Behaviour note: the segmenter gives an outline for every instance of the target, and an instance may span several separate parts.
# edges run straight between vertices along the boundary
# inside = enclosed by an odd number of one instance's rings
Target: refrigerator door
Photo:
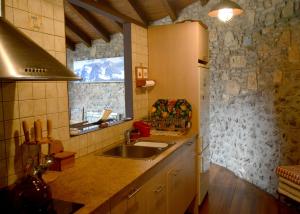
[[[199,102],[199,114],[198,118],[199,124],[199,147],[198,154],[200,154],[203,150],[203,149],[207,147],[209,143],[209,125],[207,121],[209,120],[209,71],[208,69],[203,67],[199,67],[200,76],[199,89],[199,93],[200,97]]]
[[[198,176],[197,182],[198,194],[198,205],[201,205],[206,194],[207,194],[209,185],[209,169],[210,165],[209,156],[209,147],[206,147],[200,155],[197,155],[198,168],[197,172]]]

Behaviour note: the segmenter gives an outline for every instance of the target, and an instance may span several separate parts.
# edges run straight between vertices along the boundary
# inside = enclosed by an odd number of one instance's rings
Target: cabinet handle
[[[192,141],[188,142],[184,145],[190,146],[193,145],[194,142]]]
[[[163,189],[164,187],[165,186],[161,185],[153,192],[157,193],[161,192]]]
[[[172,174],[173,176],[177,176],[178,174],[181,170],[182,169],[177,169],[179,170],[175,170]]]
[[[128,198],[126,199],[129,199],[136,195],[141,189],[141,186],[140,188],[134,189],[134,191],[126,197]]]

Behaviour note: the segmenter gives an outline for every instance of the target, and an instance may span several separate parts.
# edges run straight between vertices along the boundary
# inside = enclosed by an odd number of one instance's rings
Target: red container
[[[142,137],[146,137],[150,136],[150,125],[149,125],[142,121],[137,121],[133,123],[134,128],[138,129],[140,132],[140,136]]]

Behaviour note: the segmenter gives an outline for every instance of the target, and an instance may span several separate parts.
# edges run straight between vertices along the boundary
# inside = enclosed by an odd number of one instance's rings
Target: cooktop
[[[0,199],[1,203],[0,208],[0,213],[9,214],[27,214],[31,213],[48,214],[70,214],[74,213],[78,210],[84,206],[84,204],[77,203],[66,201],[56,199],[52,199],[48,208],[47,211],[43,210],[37,210],[33,211],[33,209],[29,207],[26,207],[26,210],[22,209],[22,210],[17,209],[13,204],[10,199],[9,195],[9,191],[6,189],[0,189]]]

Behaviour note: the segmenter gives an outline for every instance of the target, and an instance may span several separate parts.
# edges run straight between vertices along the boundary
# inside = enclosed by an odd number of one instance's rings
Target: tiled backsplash
[[[39,146],[34,146],[22,145],[23,139],[22,121],[26,119],[29,123],[31,129],[33,126],[33,121],[37,119],[42,119],[43,123],[43,135],[46,136],[46,120],[50,118],[53,122],[53,136],[62,141],[66,150],[77,152],[77,157],[82,156],[108,145],[117,140],[123,139],[123,131],[131,126],[131,122],[127,122],[119,125],[76,137],[70,138],[69,134],[68,101],[67,82],[57,82],[36,81],[32,82],[2,82],[0,85],[0,98],[1,102],[0,107],[0,187],[12,184],[18,177],[22,176],[24,166],[28,157],[35,156],[39,150]],[[5,6],[6,18],[37,43],[64,64],[66,63],[64,21],[63,0],[5,0]],[[147,30],[134,25],[132,25],[132,47],[133,53],[132,72],[134,76],[134,68],[139,65],[148,66],[147,35]],[[148,97],[144,90],[134,88],[133,98],[134,118],[138,119],[147,115]]]

